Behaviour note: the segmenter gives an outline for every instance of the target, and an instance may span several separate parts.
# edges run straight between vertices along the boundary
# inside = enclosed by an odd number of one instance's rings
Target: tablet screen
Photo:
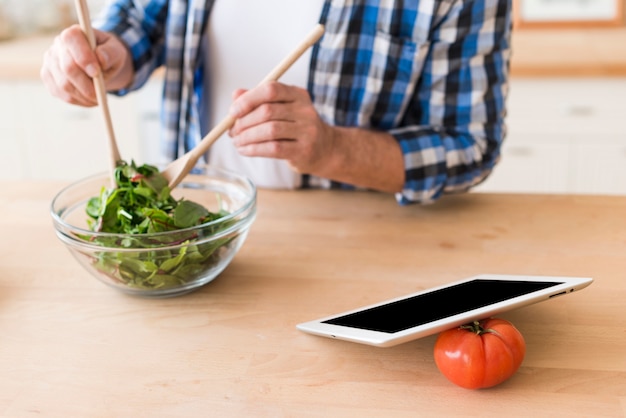
[[[564,283],[556,281],[529,281],[476,279],[470,281],[415,296],[339,317],[323,321],[325,323],[388,333],[394,333],[465,312],[483,307]]]

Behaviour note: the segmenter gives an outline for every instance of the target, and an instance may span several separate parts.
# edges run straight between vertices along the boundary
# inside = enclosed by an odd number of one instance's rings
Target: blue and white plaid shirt
[[[319,20],[327,31],[312,52],[308,89],[318,113],[328,123],[340,126],[354,126],[389,132],[397,139],[404,155],[405,181],[403,191],[396,196],[400,204],[432,202],[444,194],[465,191],[485,179],[497,162],[505,132],[505,103],[508,91],[511,26],[511,0],[343,0],[326,0]],[[114,0],[95,24],[100,29],[117,33],[128,45],[133,57],[136,74],[131,90],[141,87],[157,67],[165,66],[163,114],[165,152],[171,160],[192,148],[201,138],[198,111],[202,92],[201,43],[214,0]],[[305,175],[302,184],[332,187],[351,187],[330,181],[321,181]]]

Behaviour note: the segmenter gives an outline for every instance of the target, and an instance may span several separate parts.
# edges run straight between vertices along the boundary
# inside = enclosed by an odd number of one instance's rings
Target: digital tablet
[[[454,282],[316,320],[299,324],[297,328],[306,333],[382,347],[388,347],[436,333],[477,320],[484,319],[506,311],[571,293],[584,288],[593,282],[592,278],[572,277],[507,275],[484,274]]]

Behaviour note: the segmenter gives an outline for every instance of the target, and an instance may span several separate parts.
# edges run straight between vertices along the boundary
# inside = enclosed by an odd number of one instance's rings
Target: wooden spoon
[[[103,113],[108,140],[110,159],[111,179],[114,187],[116,184],[114,174],[115,169],[121,159],[114,132],[109,109],[107,99],[107,94],[105,86],[103,72],[99,71],[98,76],[94,77],[93,80],[98,102],[101,108]],[[96,39],[91,25],[91,21],[88,6],[85,0],[75,0],[75,5],[77,12],[79,23],[92,49],[95,50],[96,46]]]
[[[198,160],[219,137],[231,127],[235,122],[235,117],[228,115],[219,123],[191,150],[176,160],[170,163],[162,172],[163,175],[168,181],[170,188],[173,189],[193,168]],[[278,80],[304,52],[318,40],[324,34],[324,25],[318,24],[295,49],[282,60],[259,84],[260,85],[266,82]]]

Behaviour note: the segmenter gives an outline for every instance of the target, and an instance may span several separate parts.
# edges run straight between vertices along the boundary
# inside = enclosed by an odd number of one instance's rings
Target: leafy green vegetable
[[[228,214],[224,209],[214,214],[198,203],[172,197],[167,181],[155,166],[121,163],[115,170],[116,188],[101,188],[99,195],[91,198],[87,204],[88,225],[92,231],[109,233],[117,235],[100,235],[91,242],[104,247],[119,247],[120,251],[107,251],[97,252],[93,261],[97,269],[111,279],[139,289],[165,289],[179,286],[203,276],[209,270],[216,267],[222,255],[220,250],[235,237],[228,233],[222,238],[208,242],[198,242],[202,239],[229,228],[234,221],[225,222],[190,231],[189,228],[219,219]]]

